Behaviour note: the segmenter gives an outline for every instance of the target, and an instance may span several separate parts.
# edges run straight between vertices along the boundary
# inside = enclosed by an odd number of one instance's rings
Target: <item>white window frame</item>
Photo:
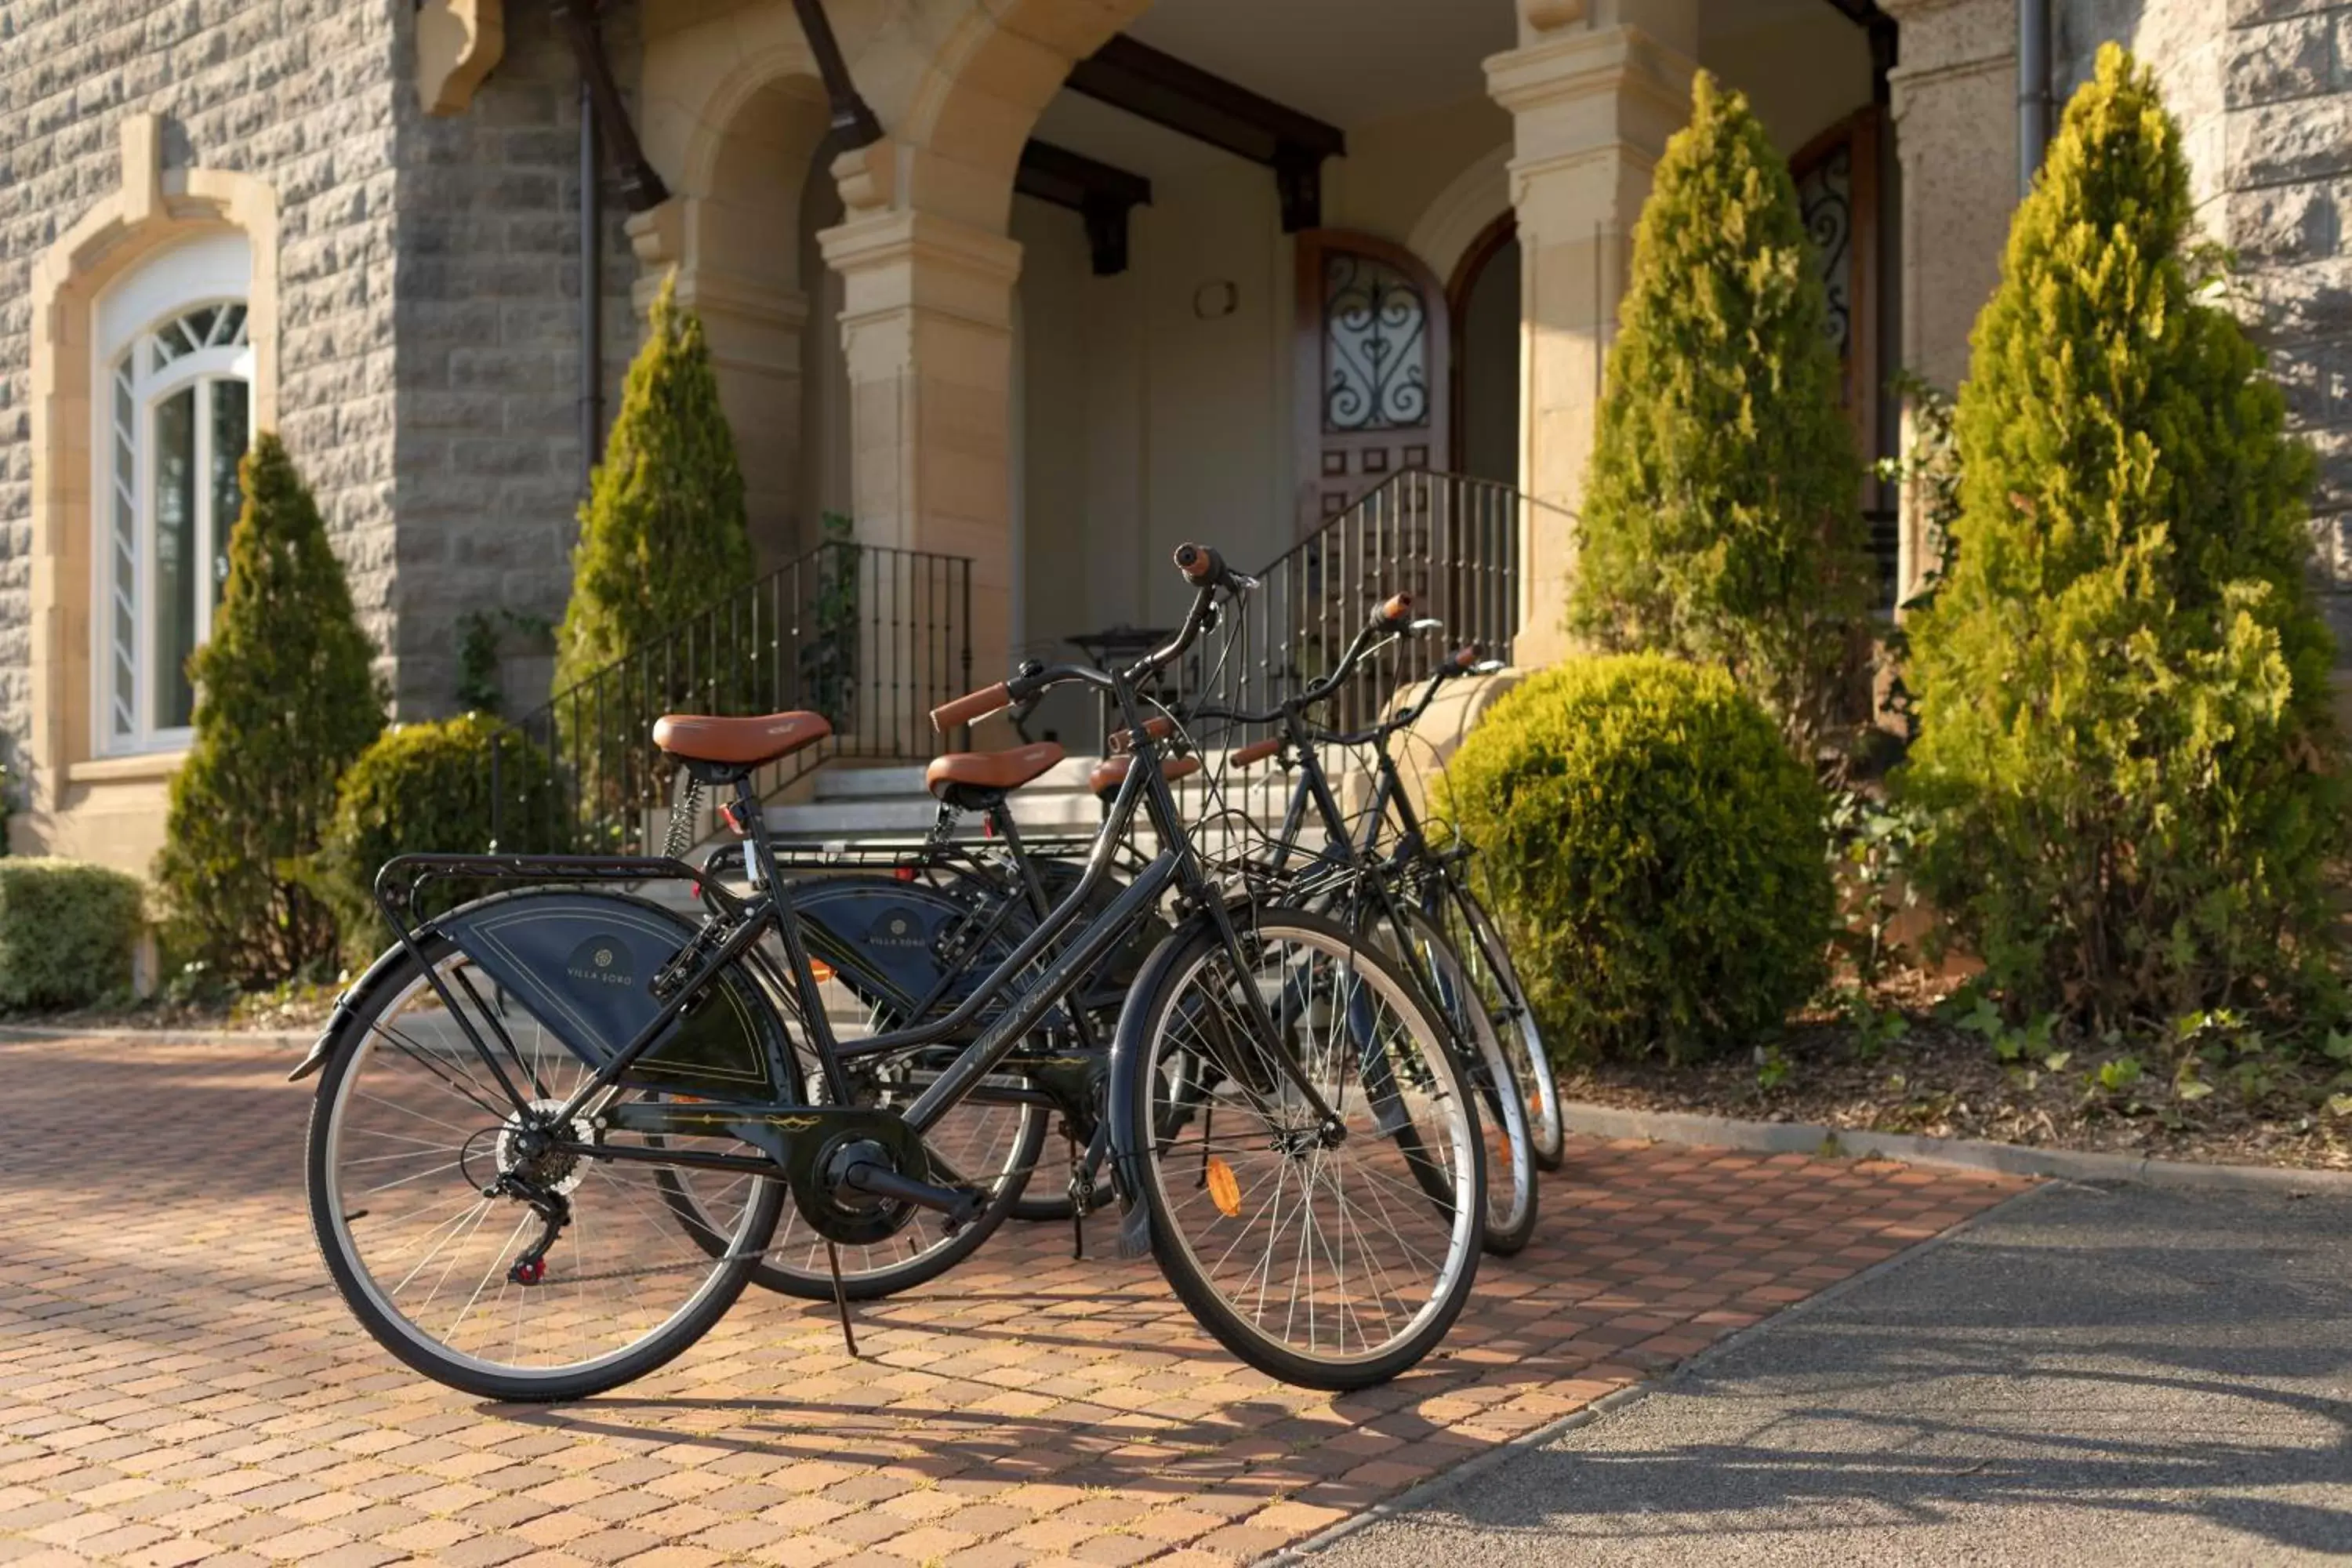
[[[250,440],[255,366],[250,341],[250,247],[241,234],[221,233],[184,243],[141,266],[101,295],[94,307],[90,520],[92,531],[90,652],[93,754],[115,756],[184,751],[194,738],[189,726],[158,727],[153,721],[159,679],[156,614],[151,602],[156,579],[155,419],[157,405],[185,387],[198,386],[194,413],[194,569],[208,575],[235,519],[214,517],[211,407],[220,387],[241,383]],[[156,332],[208,306],[247,306],[242,341],[196,348],[159,364],[150,344]],[[117,552],[118,442],[128,437],[134,456],[131,480],[136,550],[125,582]],[[128,599],[134,637],[130,725],[124,728],[116,709],[117,595]],[[127,431],[118,428],[117,375],[128,364],[131,387],[131,426]],[[214,592],[196,594],[194,642],[199,647],[209,637]]]

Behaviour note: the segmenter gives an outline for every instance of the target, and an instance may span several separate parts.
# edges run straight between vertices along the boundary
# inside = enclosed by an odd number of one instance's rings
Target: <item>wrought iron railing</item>
[[[1335,668],[1378,605],[1400,592],[1412,595],[1415,616],[1440,620],[1444,630],[1421,639],[1395,639],[1377,648],[1316,718],[1334,731],[1360,731],[1379,721],[1401,689],[1423,680],[1447,649],[1473,641],[1489,655],[1507,658],[1519,628],[1519,546],[1530,503],[1512,486],[1423,469],[1393,476],[1258,573],[1259,585],[1241,602],[1237,621],[1213,629],[1181,669],[1171,672],[1160,697],[1181,710],[1198,704],[1250,711],[1267,710]],[[1230,856],[1243,818],[1268,827],[1280,821],[1292,779],[1263,767],[1244,774],[1225,773],[1203,805],[1215,816],[1196,827],[1207,853]],[[1216,735],[1219,751],[1261,737],[1265,731],[1242,731]]]
[[[1486,479],[1414,469],[1386,480],[1258,573],[1259,585],[1242,601],[1238,623],[1218,627],[1167,680],[1161,698],[1181,707],[1199,698],[1220,707],[1256,710],[1273,706],[1332,668],[1378,605],[1399,592],[1412,595],[1416,616],[1441,620],[1444,629],[1429,642],[1393,642],[1375,652],[1318,717],[1342,731],[1369,726],[1400,688],[1426,675],[1444,648],[1472,641],[1505,658],[1519,628],[1519,536],[1528,502],[1511,487]]]
[[[964,558],[831,541],[714,604],[499,731],[490,753],[494,837],[502,849],[645,853],[660,848],[675,784],[675,767],[652,748],[653,720],[669,710],[744,715],[806,709],[824,713],[835,725],[830,741],[765,768],[755,782],[764,798],[830,757],[907,761],[926,759],[941,749],[928,711],[971,688],[971,563]],[[551,777],[551,789],[523,784]]]

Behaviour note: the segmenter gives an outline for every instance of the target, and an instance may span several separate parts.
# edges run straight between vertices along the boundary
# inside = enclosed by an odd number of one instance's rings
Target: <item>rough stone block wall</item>
[[[6,0],[0,4],[0,722],[13,753],[29,721],[30,263],[96,203],[121,187],[119,123],[132,112],[163,116],[165,167],[209,166],[251,173],[275,184],[279,216],[280,432],[316,491],[370,632],[389,647],[394,586],[394,28],[409,0],[338,0],[337,5],[257,5],[247,0]]]
[[[397,331],[399,347],[397,707],[404,716],[446,712],[455,707],[462,621],[472,613],[560,617],[566,596],[583,472],[580,436],[579,69],[542,5],[508,5],[504,57],[461,115],[426,117],[409,93],[400,102]],[[609,422],[620,374],[636,341],[627,305],[635,268],[622,226],[626,213],[604,179],[604,416]],[[603,7],[607,48],[625,81],[632,72],[635,6]],[[528,670],[533,641],[508,630],[509,660]],[[515,710],[545,694],[517,689]]]
[[[2061,0],[2053,85],[2062,97],[2088,76],[2100,41],[2124,41],[2156,67],[2169,108],[2181,122],[2203,228],[2238,254],[2251,324],[2288,400],[2291,422],[2320,456],[2320,480],[2313,498],[2313,533],[2342,667],[2352,668],[2352,0]]]
[[[2223,84],[2227,109],[2226,237],[2243,263],[2258,337],[2287,396],[2291,421],[2319,453],[2321,477],[2313,501],[2313,525],[2338,643],[2338,667],[2352,666],[2352,0],[2228,0]]]

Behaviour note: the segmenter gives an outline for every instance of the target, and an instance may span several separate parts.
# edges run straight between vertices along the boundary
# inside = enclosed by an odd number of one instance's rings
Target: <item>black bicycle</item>
[[[1263,740],[1231,752],[1230,765],[1244,769],[1272,760],[1300,770],[1267,863],[1282,871],[1296,855],[1311,809],[1333,838],[1320,858],[1374,868],[1441,938],[1440,947],[1458,962],[1460,979],[1444,976],[1448,1014],[1468,1013],[1467,999],[1475,997],[1507,1058],[1511,1077],[1522,1089],[1533,1162],[1542,1172],[1559,1171],[1565,1159],[1565,1127],[1555,1072],[1535,1014],[1498,924],[1475,895],[1465,874],[1472,847],[1450,833],[1442,847],[1433,844],[1396,761],[1392,743],[1412,732],[1446,686],[1461,679],[1491,676],[1504,668],[1500,660],[1482,659],[1475,647],[1464,645],[1438,662],[1413,699],[1381,723],[1360,732],[1337,734],[1310,730]],[[1372,795],[1350,835],[1319,763],[1319,750],[1338,746],[1370,755]],[[1353,857],[1335,853],[1338,843],[1353,838]]]
[[[1345,650],[1328,682],[1256,713],[1202,704],[1186,714],[1191,721],[1275,730],[1276,734],[1227,754],[1228,766],[1241,769],[1276,756],[1297,773],[1281,826],[1263,847],[1245,837],[1244,852],[1223,857],[1220,867],[1266,898],[1329,914],[1397,960],[1433,1012],[1444,1020],[1455,1063],[1480,1097],[1489,1179],[1483,1235],[1486,1250],[1507,1256],[1524,1249],[1538,1219],[1538,1159],[1528,1108],[1538,1090],[1525,1079],[1530,1069],[1509,1048],[1462,952],[1430,909],[1443,896],[1429,885],[1433,872],[1414,822],[1383,855],[1381,834],[1397,807],[1410,814],[1386,749],[1387,736],[1418,717],[1422,703],[1362,735],[1339,736],[1319,729],[1310,718],[1328,693],[1348,681],[1375,647],[1391,638],[1433,633],[1438,623],[1414,618],[1410,596],[1399,595],[1378,608]],[[1331,745],[1371,746],[1380,759],[1379,788],[1360,830],[1339,801],[1321,753]],[[1323,844],[1308,852],[1302,843],[1311,824],[1320,826]]]
[[[387,863],[375,889],[398,941],[343,997],[297,1078],[320,1074],[306,1158],[311,1218],[331,1278],[368,1331],[412,1368],[471,1394],[507,1400],[575,1399],[643,1376],[690,1346],[737,1299],[770,1247],[787,1205],[831,1247],[872,1245],[926,1212],[961,1227],[986,1211],[987,1174],[965,1170],[932,1140],[1108,955],[1171,898],[1181,923],[1152,952],[1119,1014],[1105,1103],[1111,1181],[1129,1211],[1125,1240],[1150,1248],[1179,1297],[1218,1341],[1261,1371],[1310,1387],[1349,1390],[1389,1379],[1429,1353],[1458,1314],[1475,1279],[1485,1178],[1475,1100],[1446,1049],[1446,1030],[1398,965],[1328,916],[1230,896],[1196,853],[1138,707],[1137,688],[1212,626],[1222,599],[1253,586],[1210,551],[1186,545],[1176,556],[1195,594],[1181,631],[1123,672],[1067,666],[1019,676],[934,710],[943,731],[1068,681],[1108,691],[1136,734],[1134,759],[1078,884],[942,1016],[849,1042],[835,1037],[789,879],[775,877],[751,773],[829,733],[819,715],[662,719],[654,738],[695,780],[723,793],[722,815],[743,839],[751,893],[741,899],[671,857],[409,856]],[[907,1103],[859,1103],[851,1068],[929,1052],[987,1018]],[[1104,909],[1094,904],[1118,846],[1139,814],[1160,849]],[[422,894],[450,878],[525,885],[427,915]],[[698,917],[632,890],[681,881],[700,891]]]

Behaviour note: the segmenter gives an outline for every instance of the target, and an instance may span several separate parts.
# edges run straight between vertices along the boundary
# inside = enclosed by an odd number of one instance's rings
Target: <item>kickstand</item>
[[[827,1243],[828,1263],[836,1307],[848,1353],[854,1359],[860,1359],[838,1261],[837,1246],[828,1238]]]
[[[1087,1215],[1086,1195],[1082,1190],[1080,1151],[1074,1133],[1066,1120],[1062,1125],[1069,1152],[1070,1173],[1068,1189],[1073,1216],[1073,1260],[1083,1260],[1085,1254],[1085,1222]]]

